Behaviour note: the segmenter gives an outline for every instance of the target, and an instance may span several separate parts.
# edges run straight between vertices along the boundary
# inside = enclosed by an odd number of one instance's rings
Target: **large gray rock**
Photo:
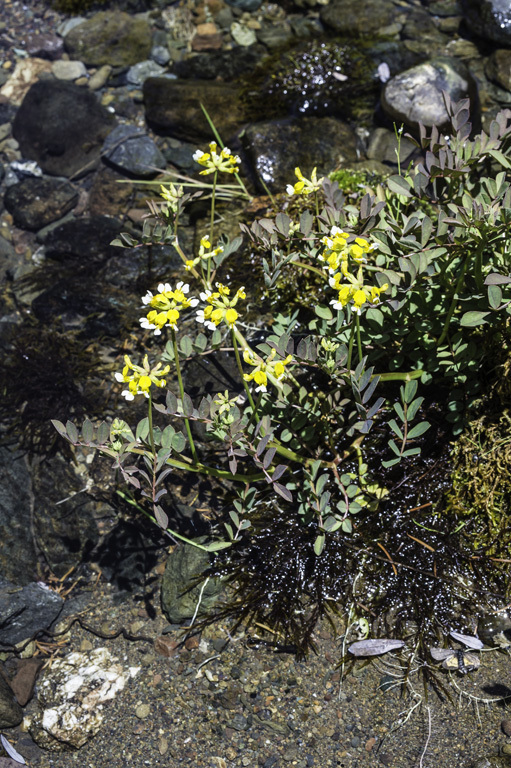
[[[381,98],[381,104],[384,111],[390,119],[398,124],[404,123],[407,127],[417,130],[419,122],[428,127],[436,126],[440,129],[447,127],[449,123],[448,115],[444,101],[443,92],[447,93],[454,102],[467,97],[471,99],[472,116],[477,105],[476,89],[473,79],[464,64],[455,59],[447,57],[438,57],[404,71],[392,78],[385,84]]]
[[[18,184],[11,185],[5,193],[4,202],[6,209],[12,214],[15,226],[31,231],[37,231],[52,222],[61,218],[73,208],[78,203],[78,193],[75,187],[66,180],[51,178],[37,178],[31,177],[23,180]]]
[[[272,192],[283,192],[287,184],[294,184],[296,180],[294,169],[297,165],[306,177],[310,177],[313,167],[317,167],[318,178],[339,167],[347,166],[357,161],[356,138],[350,127],[342,121],[332,117],[308,117],[299,119],[267,121],[250,125],[244,133],[243,142],[248,156],[262,191],[265,183]]]
[[[49,174],[66,177],[83,175],[91,171],[98,163],[103,142],[113,126],[113,117],[99,103],[94,94],[73,84],[62,81],[42,80],[34,84],[27,93],[15,117],[12,130],[14,138],[19,142],[20,149],[25,158],[36,161],[43,170]]]
[[[53,591],[38,583],[30,583],[20,589],[7,580],[0,578],[0,646],[11,646],[31,638],[37,633],[49,629],[60,614],[64,603],[63,598]]]
[[[165,158],[151,138],[141,130],[132,126],[120,125],[111,132],[105,141],[102,152],[105,160],[116,168],[134,177],[150,178],[156,175],[159,169],[164,169],[166,164]]]
[[[27,584],[33,580],[36,574],[36,566],[37,560],[31,525],[32,506],[31,477],[26,457],[22,452],[12,451],[5,447],[0,447],[0,464],[2,468],[0,475],[0,540],[2,544],[0,548],[0,572],[2,576],[19,585]]]
[[[210,557],[208,553],[193,546],[184,544],[180,546],[168,557],[161,587],[161,599],[162,609],[171,624],[179,624],[193,617],[198,606],[197,615],[202,615],[215,604],[222,589],[220,579],[210,578],[204,586],[204,582],[192,587],[194,580],[206,571],[210,564]],[[205,536],[196,540],[202,544],[205,540]]]
[[[126,13],[114,10],[99,12],[86,21],[72,28],[64,38],[65,47],[71,58],[80,60],[89,66],[100,66],[108,64],[114,67],[125,68],[148,58],[151,50],[151,31],[149,23],[140,17],[135,18]]]
[[[323,23],[337,33],[351,38],[360,36],[377,34],[381,29],[393,23],[396,12],[395,6],[387,0],[334,0],[330,3],[322,7],[320,13],[320,18]]]
[[[12,690],[0,672],[0,728],[8,728],[13,727],[19,724],[23,717],[23,712],[21,706],[17,703]]]
[[[477,35],[497,43],[505,45],[511,45],[511,0],[462,0],[462,8],[467,22],[472,31]]]
[[[213,140],[211,128],[202,111],[201,104],[205,107],[223,140],[227,143],[246,121],[239,89],[230,84],[216,81],[196,81],[171,79],[163,78],[150,78],[144,82],[143,88],[146,117],[149,123],[159,132],[166,133],[186,141],[202,143]]]
[[[486,63],[485,70],[486,74],[490,80],[494,81],[507,91],[511,91],[511,51],[506,49],[497,49],[490,56]]]

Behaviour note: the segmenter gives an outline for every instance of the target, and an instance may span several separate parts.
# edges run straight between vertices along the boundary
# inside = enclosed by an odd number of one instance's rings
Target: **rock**
[[[129,69],[126,77],[128,82],[134,85],[140,86],[150,77],[157,77],[163,75],[166,69],[150,59],[139,62],[131,67]]]
[[[380,127],[375,129],[371,135],[367,152],[368,159],[395,166],[398,162],[397,155],[399,145],[399,161],[402,167],[406,167],[408,164],[412,155],[416,150],[416,146],[406,137],[402,136],[399,143],[397,138],[395,132]]]
[[[487,61],[485,69],[488,78],[494,81],[507,90],[511,92],[511,50],[499,49],[493,52]]]
[[[112,71],[112,67],[109,65],[102,65],[90,78],[88,84],[89,89],[93,91],[98,90],[104,86],[108,79]]]
[[[267,23],[263,24],[262,28],[257,31],[257,40],[264,45],[271,51],[277,50],[289,44],[293,37],[293,32],[290,24],[287,20],[282,22],[273,24]]]
[[[31,231],[37,231],[48,224],[61,218],[76,206],[78,199],[78,193],[75,187],[66,180],[51,178],[37,178],[33,177],[22,180],[19,184],[11,185],[5,193],[4,202],[6,209],[12,214],[15,225],[23,229]]]
[[[96,521],[97,504],[84,491],[86,480],[67,459],[58,454],[34,466],[32,474],[34,499],[33,520],[33,529],[38,549],[44,557],[51,571],[57,576],[62,576],[85,559],[99,541],[99,533]],[[103,504],[103,509],[109,511],[109,507]]]
[[[295,183],[294,167],[299,166],[306,177],[310,176],[313,167],[317,167],[318,178],[341,166],[357,161],[356,138],[350,127],[344,122],[332,117],[308,117],[299,119],[269,121],[250,125],[244,132],[243,143],[261,188],[264,182],[272,192],[283,192],[287,184]],[[293,147],[293,153],[289,152],[289,147]]]
[[[507,736],[511,736],[511,720],[507,719],[504,719],[501,723],[501,729],[503,733]]]
[[[330,3],[322,7],[320,13],[320,19],[328,27],[338,34],[345,35],[349,38],[356,36],[364,36],[377,34],[384,27],[391,24],[394,20],[395,9],[393,5],[385,0],[334,0]]]
[[[223,37],[214,23],[207,23],[199,24],[196,28],[196,33],[193,37],[191,43],[192,50],[197,52],[219,50],[223,47]]]
[[[16,661],[16,671],[14,677],[10,680],[10,685],[20,706],[24,707],[31,699],[34,692],[36,679],[39,672],[44,663],[42,659],[32,658],[18,658]]]
[[[262,3],[262,0],[225,0],[229,5],[238,9],[242,11],[251,13],[259,9]]]
[[[52,66],[50,62],[42,59],[34,58],[28,59],[20,59],[17,63],[13,73],[6,83],[0,89],[0,96],[3,96],[15,105],[20,105],[33,84],[37,82],[40,76],[45,73],[50,73]]]
[[[148,58],[151,50],[151,29],[149,24],[146,20],[139,17],[133,17],[126,13],[117,11],[101,11],[79,25],[72,28],[64,38],[65,47],[71,58],[82,60],[88,66],[100,66],[108,64],[113,67],[125,68],[144,60]]]
[[[170,59],[170,54],[166,46],[160,45],[154,45],[151,51],[151,59],[161,66],[164,67],[169,63]]]
[[[87,70],[83,62],[79,61],[70,61],[61,59],[52,63],[52,72],[58,80],[73,81],[87,74]]]
[[[25,47],[29,56],[52,61],[59,59],[62,55],[64,48],[63,40],[56,33],[48,32],[38,33],[29,34],[25,39]]]
[[[262,45],[255,44],[247,48],[236,47],[228,51],[213,52],[208,54],[200,54],[183,60],[174,64],[173,70],[179,78],[188,79],[200,79],[207,80],[220,78],[224,81],[234,80],[244,73],[252,73],[265,54],[265,50]]]
[[[0,629],[0,645],[7,646],[15,645],[32,637],[37,633],[50,628],[60,614],[64,603],[63,598],[45,586],[38,583],[30,583],[21,588],[17,588],[10,582],[0,577],[0,614],[2,618],[2,625]]]
[[[117,248],[109,244],[119,235],[123,225],[115,219],[104,216],[86,217],[66,222],[54,229],[45,236],[43,240],[46,250],[47,257],[58,261],[62,261],[68,258],[76,258],[86,261],[100,261],[118,254]]]
[[[22,452],[12,451],[0,445],[0,461],[2,468],[0,475],[0,539],[3,545],[0,549],[0,573],[11,582],[22,586],[29,583],[35,578],[37,558],[31,527],[32,500],[30,471],[26,458]],[[14,249],[0,237],[0,263],[5,259],[13,264],[15,258]],[[0,640],[3,635],[0,629]],[[5,616],[0,610],[0,615]]]
[[[185,544],[180,546],[168,556],[161,587],[161,599],[162,609],[171,624],[179,624],[193,617],[197,608],[197,615],[202,615],[215,604],[221,591],[221,581],[216,578],[209,578],[205,585],[206,576],[197,586],[191,586],[195,579],[203,574],[210,564],[210,557],[208,553],[191,545]],[[196,542],[201,543],[206,542],[206,537],[200,537]]]
[[[254,45],[257,41],[257,37],[255,31],[238,22],[233,22],[230,29],[230,32],[233,39],[239,46],[246,47]]]
[[[503,648],[509,648],[511,645],[511,616],[508,611],[504,611],[497,613],[490,613],[482,615],[478,620],[477,633],[480,638],[486,645]]]
[[[193,158],[193,155],[196,150],[196,145],[182,142],[176,139],[169,138],[167,142],[167,147],[162,151],[167,162],[188,173],[198,170],[196,162]]]
[[[135,177],[148,178],[154,177],[160,170],[165,168],[165,159],[153,140],[139,129],[126,125],[120,125],[109,134],[105,141],[102,151],[104,160],[119,169]]]
[[[120,179],[126,182],[126,177],[108,166],[104,166],[95,173],[92,186],[89,193],[88,206],[89,213],[92,217],[104,215],[111,217],[117,216],[127,211],[133,194],[133,185],[126,183],[119,183]]]
[[[467,96],[471,98],[471,117],[478,119],[474,109],[477,105],[476,88],[468,70],[460,61],[446,57],[439,57],[402,72],[389,80],[384,87],[381,98],[381,104],[384,111],[391,120],[417,130],[419,121],[428,127],[437,126],[440,131],[450,125],[442,93],[444,90],[454,102]]]
[[[73,16],[73,17],[66,19],[60,23],[57,27],[57,33],[63,38],[75,27],[83,23],[87,20],[86,17],[78,16]]]
[[[105,704],[113,699],[123,690],[130,675],[136,674],[136,670],[125,670],[106,648],[98,648],[88,653],[74,652],[61,659],[55,659],[50,667],[43,672],[38,683],[38,695],[39,711],[27,719],[28,728],[32,737],[37,744],[45,749],[55,752],[71,751],[80,748],[96,734],[100,728],[105,714]]]
[[[493,42],[504,45],[511,45],[511,0],[462,0],[462,8],[466,21],[472,32]]]
[[[164,78],[150,78],[144,82],[143,90],[146,118],[156,131],[168,133],[177,138],[200,143],[209,142],[213,138],[211,128],[201,108],[201,102],[209,114],[223,140],[227,143],[246,121],[238,88],[228,83],[199,80],[192,82],[185,80],[171,80]]]
[[[113,127],[113,118],[99,103],[94,94],[73,84],[61,81],[40,81],[33,85],[25,97],[17,113],[13,123],[13,135],[19,142],[21,151],[26,158],[37,161],[43,170],[51,175],[66,176],[79,176],[90,171],[99,161],[101,147],[105,138]]]
[[[14,694],[11,688],[0,671],[0,729],[13,727],[19,724],[23,717],[23,712],[21,707],[15,699]]]

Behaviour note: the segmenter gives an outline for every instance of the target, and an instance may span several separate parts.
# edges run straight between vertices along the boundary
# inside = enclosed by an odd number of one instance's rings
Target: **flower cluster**
[[[298,180],[294,185],[287,185],[286,189],[287,195],[308,195],[319,190],[323,182],[323,178],[317,179],[317,171],[316,167],[312,170],[311,179],[309,180],[304,177],[299,167],[295,167],[295,174]]]
[[[239,299],[246,299],[244,288],[240,288],[232,298],[229,298],[230,294],[230,288],[220,283],[216,283],[217,291],[213,292],[208,290],[200,294],[201,300],[205,301],[207,305],[204,310],[198,310],[196,319],[199,323],[203,323],[205,327],[214,330],[223,320],[231,329],[234,328],[239,315],[235,307]]]
[[[161,184],[160,189],[160,196],[169,204],[164,207],[164,213],[168,214],[169,210],[177,214],[179,207],[179,200],[184,194],[184,190],[182,185],[176,187],[173,183],[169,183],[168,188]]]
[[[244,349],[243,358],[246,363],[254,367],[250,374],[244,374],[245,381],[254,381],[257,385],[256,392],[267,392],[268,375],[272,376],[279,381],[282,380],[286,373],[285,366],[289,364],[293,359],[290,354],[283,360],[274,361],[276,353],[275,349],[272,350],[265,362],[261,359],[256,359],[253,354],[249,349]]]
[[[241,161],[238,155],[232,155],[231,150],[225,147],[218,154],[217,149],[217,143],[213,141],[209,145],[210,152],[205,152],[198,150],[194,153],[193,158],[196,162],[205,167],[199,174],[206,175],[220,171],[233,174],[237,172]]]
[[[219,246],[211,251],[211,243],[208,237],[206,236],[201,238],[198,257],[185,261],[185,269],[189,271],[202,261],[206,262],[208,259],[213,258],[224,251],[222,246]]]
[[[183,309],[190,308],[194,308],[199,303],[197,299],[190,299],[185,296],[189,291],[189,285],[182,282],[178,282],[174,291],[168,283],[158,285],[158,293],[154,296],[150,291],[142,298],[142,302],[152,308],[149,312],[146,317],[139,318],[142,328],[154,330],[155,335],[160,335],[163,327],[167,326],[177,330],[177,322]]]
[[[330,235],[323,238],[322,243],[326,246],[324,252],[319,258],[326,263],[331,274],[329,281],[330,286],[338,291],[338,298],[330,302],[335,309],[341,310],[351,303],[352,312],[360,314],[364,305],[368,303],[374,306],[380,303],[380,295],[390,287],[386,283],[380,287],[364,285],[363,266],[366,260],[366,255],[374,251],[375,246],[364,238],[358,237],[353,241],[348,243],[350,235],[334,225],[331,230]],[[356,276],[350,272],[350,259],[355,263],[357,270]]]
[[[154,385],[160,388],[166,386],[166,380],[161,377],[166,375],[170,371],[170,366],[161,369],[161,362],[152,368],[150,367],[147,354],[143,360],[143,366],[139,366],[132,363],[128,355],[125,355],[124,359],[125,363],[122,373],[115,373],[116,380],[123,383],[128,383],[128,389],[122,391],[122,395],[128,400],[133,400],[135,396],[140,394],[149,397],[150,387]]]

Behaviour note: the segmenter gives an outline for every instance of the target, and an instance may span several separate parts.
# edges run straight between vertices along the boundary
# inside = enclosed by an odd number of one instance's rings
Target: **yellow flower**
[[[289,185],[285,188],[288,195],[307,195],[317,191],[320,189],[323,181],[323,177],[318,180],[317,177],[317,171],[316,167],[313,169],[310,180],[304,177],[299,167],[295,167],[295,174],[298,180],[294,185]]]
[[[254,381],[257,385],[256,392],[267,392],[268,374],[280,381],[285,376],[286,372],[285,366],[289,364],[292,360],[292,356],[290,354],[283,360],[274,361],[276,353],[274,348],[266,360],[256,359],[249,349],[243,350],[243,358],[246,363],[254,367],[254,370],[248,374],[244,374],[245,381]]]
[[[223,320],[231,329],[234,328],[239,315],[234,308],[239,299],[246,299],[244,288],[239,288],[233,298],[229,298],[230,294],[230,288],[220,283],[216,283],[217,291],[213,292],[208,290],[200,294],[200,299],[206,303],[206,307],[198,311],[196,316],[197,322],[204,324],[205,327],[214,330]]]
[[[125,355],[124,359],[125,363],[122,373],[115,373],[116,380],[128,384],[128,389],[123,391],[122,394],[127,400],[133,400],[135,396],[141,394],[148,398],[152,384],[160,388],[166,386],[166,380],[161,378],[170,371],[170,366],[167,366],[161,370],[161,362],[152,368],[149,366],[148,355],[144,357],[142,367],[132,363],[128,355]]]
[[[225,147],[218,154],[217,149],[217,143],[213,141],[209,143],[209,153],[198,150],[194,153],[193,158],[196,162],[205,167],[199,174],[206,175],[218,172],[234,173],[238,172],[239,166],[241,163],[239,156],[232,155],[231,150]]]
[[[185,269],[190,270],[202,261],[205,262],[209,259],[215,257],[224,251],[223,246],[219,246],[216,248],[211,250],[211,244],[207,236],[201,238],[198,255],[195,259],[185,261]]]
[[[182,282],[178,282],[174,291],[168,283],[158,285],[158,292],[155,296],[149,291],[142,299],[142,303],[153,308],[145,317],[139,319],[142,328],[154,330],[155,335],[160,335],[163,327],[167,326],[177,330],[177,322],[183,309],[194,308],[198,303],[198,299],[192,298],[188,298],[186,294],[189,292],[189,285]]]

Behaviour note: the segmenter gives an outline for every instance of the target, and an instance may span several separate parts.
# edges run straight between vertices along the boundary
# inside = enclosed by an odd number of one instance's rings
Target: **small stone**
[[[250,29],[246,26],[241,24],[238,22],[234,22],[231,26],[230,30],[233,40],[239,45],[243,47],[247,47],[256,43],[257,39],[254,29]]]
[[[143,720],[150,716],[150,709],[149,705],[145,704],[141,704],[136,707],[135,714],[138,719]]]
[[[168,658],[175,656],[178,652],[178,643],[167,636],[163,635],[156,638],[154,645],[155,651],[159,654]]]
[[[163,736],[158,739],[158,750],[160,754],[161,755],[165,755],[169,748],[169,744],[167,739]]]
[[[374,737],[370,737],[366,742],[365,746],[365,750],[368,752],[372,751],[373,748],[376,742],[376,738]]]
[[[511,736],[511,720],[506,719],[501,722],[501,728],[503,732],[506,736]]]
[[[70,81],[74,81],[85,75],[87,71],[85,65],[80,61],[69,61],[62,59],[52,62],[52,72],[55,77],[60,80]]]
[[[184,644],[186,649],[190,651],[193,650],[197,649],[199,646],[199,640],[198,636],[188,637]]]
[[[511,755],[511,744],[504,744],[501,749],[501,753],[504,755]]]
[[[111,65],[102,65],[90,78],[88,84],[89,89],[94,91],[100,89],[107,81],[111,73],[112,69]]]

